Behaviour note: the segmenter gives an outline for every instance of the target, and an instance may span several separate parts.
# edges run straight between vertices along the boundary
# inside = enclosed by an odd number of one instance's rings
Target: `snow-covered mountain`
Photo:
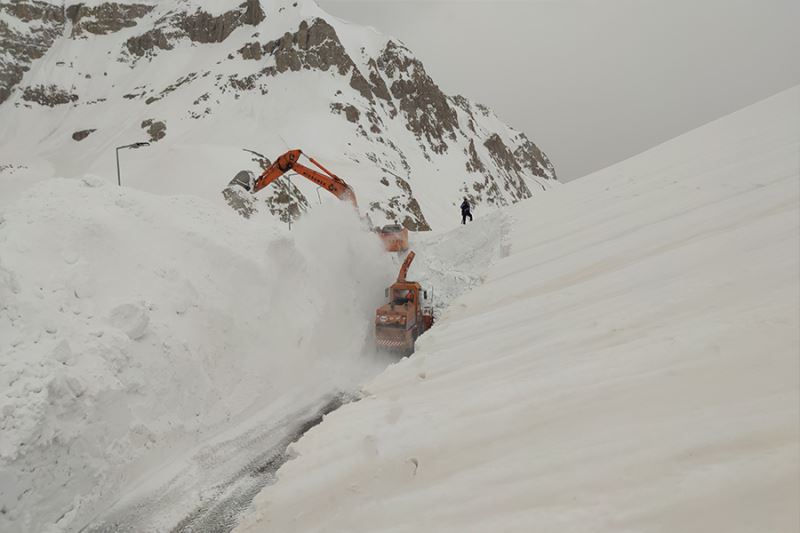
[[[67,0],[18,0],[0,3],[0,191],[18,190],[43,177],[94,174],[110,177],[115,175],[115,147],[141,141],[151,141],[151,147],[120,152],[123,184],[153,192],[194,194],[227,203],[246,216],[264,209],[286,220],[328,199],[303,179],[281,180],[255,198],[224,187],[239,170],[257,171],[287,149],[301,148],[349,182],[357,193],[362,211],[376,224],[399,222],[414,230],[453,226],[461,196],[468,196],[478,208],[508,205],[557,185],[554,168],[544,154],[525,135],[506,126],[490,110],[463,97],[445,95],[425,71],[421,62],[399,41],[328,15],[311,0],[262,0],[201,2],[196,0],[149,0],[108,2]]]

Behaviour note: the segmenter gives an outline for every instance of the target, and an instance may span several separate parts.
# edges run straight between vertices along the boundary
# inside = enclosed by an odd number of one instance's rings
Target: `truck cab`
[[[427,291],[423,290],[418,282],[403,281],[394,284],[386,290],[388,302],[376,310],[375,327],[376,345],[382,349],[412,353],[417,337],[429,329],[433,323],[433,308],[429,305]]]

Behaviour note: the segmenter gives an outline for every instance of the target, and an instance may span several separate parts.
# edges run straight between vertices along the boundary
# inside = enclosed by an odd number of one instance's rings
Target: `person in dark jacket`
[[[462,224],[466,224],[466,219],[469,218],[470,222],[474,219],[471,213],[470,206],[468,199],[465,196],[461,205],[462,220]]]

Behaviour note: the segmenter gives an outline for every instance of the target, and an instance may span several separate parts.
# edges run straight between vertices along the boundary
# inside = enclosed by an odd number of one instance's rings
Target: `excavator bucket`
[[[236,186],[241,187],[247,191],[252,191],[254,179],[254,174],[250,171],[246,170],[242,170],[237,173],[233,179],[229,182],[228,186]]]

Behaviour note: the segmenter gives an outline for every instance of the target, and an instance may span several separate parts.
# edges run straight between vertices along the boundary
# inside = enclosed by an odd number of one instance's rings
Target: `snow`
[[[128,489],[185,457],[195,446],[237,426],[249,431],[256,422],[266,427],[338,390],[354,390],[357,382],[380,371],[387,362],[371,353],[370,320],[397,268],[349,206],[333,202],[304,218],[289,231],[269,217],[250,223],[225,209],[193,197],[165,197],[105,184],[105,179],[91,178],[45,180],[3,208],[0,218],[0,505],[0,531],[40,531],[47,526],[70,531],[108,507]]]
[[[236,531],[370,532],[435,531],[707,531],[749,532],[798,530],[800,410],[800,167],[800,87],[794,88],[569,185],[543,199],[537,197],[508,210],[512,219],[503,257],[493,262],[483,284],[454,301],[442,320],[419,341],[417,352],[365,385],[365,399],[342,407],[291,447],[294,458],[278,471],[278,481],[256,496],[253,512]]]

